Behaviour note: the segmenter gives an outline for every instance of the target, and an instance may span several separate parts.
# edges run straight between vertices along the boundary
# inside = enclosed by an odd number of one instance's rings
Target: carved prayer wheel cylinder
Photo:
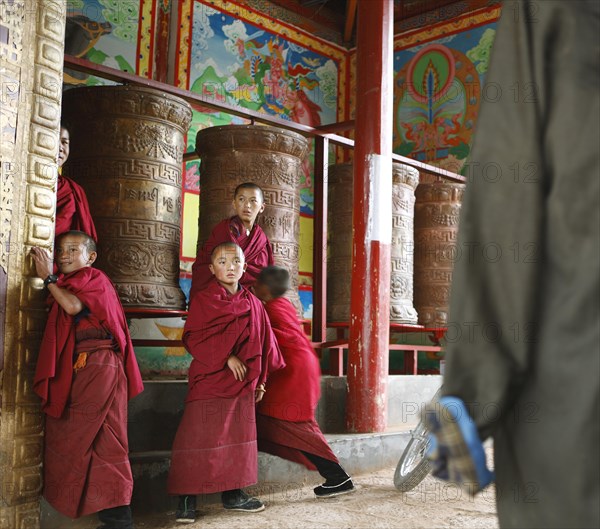
[[[390,283],[390,321],[395,323],[416,324],[419,316],[413,305],[414,237],[414,218],[415,190],[419,182],[419,170],[403,164],[393,163],[392,216],[391,276]]]
[[[329,166],[328,171],[328,246],[327,269],[327,321],[332,322],[349,322],[350,318],[352,241],[353,180],[353,163],[345,163]]]
[[[308,152],[308,142],[303,136],[287,130],[264,126],[232,125],[208,128],[198,132],[196,140],[196,151],[201,158],[200,177],[200,188],[199,245],[204,244],[214,226],[222,220],[235,214],[232,204],[235,188],[242,182],[252,182],[260,186],[264,194],[266,208],[258,217],[257,222],[264,231],[272,245],[276,264],[287,269],[290,273],[291,287],[287,295],[301,316],[302,308],[298,294],[300,197],[299,187],[301,164]]]
[[[419,315],[419,323],[428,326],[444,326],[448,324],[448,314],[453,265],[459,257],[457,242],[460,209],[465,185],[460,183],[437,182],[418,185],[416,192],[415,219],[415,305]]]
[[[329,167],[328,209],[329,229],[327,296],[327,321],[349,321],[350,317],[352,238],[353,180],[353,167],[352,163],[334,165]],[[413,306],[413,218],[415,198],[414,193],[419,180],[419,174],[417,170],[403,164],[393,163],[393,172],[391,270],[390,287],[390,322],[412,324],[417,323],[417,313]]]
[[[115,284],[124,307],[160,309],[185,309],[186,299],[179,287],[179,261],[182,182],[182,157],[185,150],[184,135],[188,130],[192,116],[191,107],[182,99],[148,88],[125,86],[105,86],[72,89],[65,92],[63,99],[63,120],[70,128],[71,145],[69,158],[65,166],[65,174],[80,183],[86,192],[98,234],[98,267],[107,273]]]

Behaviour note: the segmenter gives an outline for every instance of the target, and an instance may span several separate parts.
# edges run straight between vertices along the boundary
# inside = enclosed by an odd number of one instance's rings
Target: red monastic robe
[[[261,270],[265,267],[274,264],[273,252],[269,241],[262,228],[255,223],[249,235],[246,234],[246,229],[239,217],[235,216],[220,222],[215,226],[209,238],[198,252],[196,260],[192,267],[192,283],[190,293],[190,304],[196,292],[205,288],[213,278],[209,268],[211,253],[216,246],[225,242],[233,242],[239,245],[244,253],[247,269],[240,280],[240,284],[246,287],[252,286]]]
[[[326,441],[314,417],[320,394],[320,367],[318,357],[310,342],[304,333],[294,308],[288,299],[282,297],[268,301],[265,305],[272,327],[283,356],[286,366],[269,377],[267,391],[257,409],[257,425],[258,445],[260,450],[301,464],[314,471],[314,466],[300,451],[305,451],[333,461],[338,462]]]
[[[59,174],[58,179],[55,231],[55,236],[71,230],[76,230],[81,231],[89,235],[96,241],[98,240],[97,235],[85,193],[81,186],[69,178]]]
[[[267,315],[261,302],[244,287],[231,296],[215,279],[206,289],[199,292],[193,300],[184,329],[183,340],[187,350],[193,356],[188,379],[189,389],[184,412],[173,446],[168,485],[168,494],[204,494],[245,487],[257,482],[257,453],[254,392],[258,384],[265,382],[272,373],[285,365],[272,332]],[[235,354],[248,368],[245,380],[236,381],[226,362],[230,354]]]
[[[128,456],[127,423],[127,399],[139,394],[144,388],[131,342],[124,313],[114,286],[103,272],[87,267],[59,278],[58,286],[65,288],[77,296],[90,312],[85,316],[87,329],[98,331],[105,339],[75,341],[75,318],[67,314],[50,295],[48,302],[50,309],[34,378],[34,391],[42,398],[42,410],[47,414],[44,461],[44,496],[53,507],[64,515],[74,518],[108,508],[130,504],[133,482]],[[86,365],[74,373],[73,365],[75,352],[81,352],[82,345],[89,354]]]

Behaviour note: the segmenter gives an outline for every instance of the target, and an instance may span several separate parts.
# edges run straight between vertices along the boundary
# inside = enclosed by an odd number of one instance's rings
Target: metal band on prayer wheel
[[[148,88],[125,86],[80,87],[66,91],[63,97],[63,121],[70,130],[71,148],[69,158],[64,167],[65,175],[71,177],[85,189],[98,235],[98,254],[97,267],[105,271],[114,283],[124,306],[157,309],[185,309],[186,299],[179,286],[179,262],[182,177],[182,157],[185,149],[184,136],[190,125],[192,114],[190,106],[182,99]]]
[[[419,323],[428,326],[446,326],[448,322],[449,301],[453,267],[458,255],[457,239],[462,198],[465,186],[459,183],[436,182],[418,185],[416,192],[415,219],[415,306],[419,315]]]
[[[251,182],[260,186],[264,193],[265,209],[258,217],[257,223],[264,231],[272,246],[276,264],[287,269],[290,275],[291,288],[286,295],[294,305],[300,316],[303,312],[298,293],[298,277],[300,250],[299,241],[300,200],[299,187],[301,164],[308,152],[308,142],[303,136],[287,130],[264,126],[232,125],[208,128],[198,132],[196,140],[196,151],[201,158],[200,177],[200,188],[199,247],[205,242],[215,225],[234,214],[232,203],[235,187],[244,182]]]

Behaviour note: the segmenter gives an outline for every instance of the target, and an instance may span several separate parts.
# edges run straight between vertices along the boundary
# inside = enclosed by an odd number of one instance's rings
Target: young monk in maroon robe
[[[241,284],[248,288],[253,285],[259,272],[263,267],[274,264],[273,254],[270,242],[261,227],[256,224],[257,216],[264,211],[265,206],[263,193],[260,187],[253,183],[247,182],[239,185],[234,192],[233,206],[236,215],[221,222],[215,226],[209,238],[198,252],[196,260],[192,267],[192,283],[190,293],[190,303],[196,293],[206,287],[212,281],[212,274],[209,268],[213,249],[219,244],[225,242],[234,242],[242,248],[245,258],[246,268],[240,280]]]
[[[188,375],[189,387],[183,416],[174,441],[168,484],[168,494],[181,496],[175,519],[182,523],[192,523],[195,519],[196,495],[220,492],[225,509],[252,512],[262,511],[265,507],[259,499],[251,497],[241,489],[257,482],[257,454],[255,405],[264,395],[267,378],[284,364],[262,303],[239,282],[246,267],[243,252],[237,244],[228,241],[214,248],[210,268],[214,278],[205,289],[198,292],[192,300],[183,335],[183,341],[188,352],[193,356]]]
[[[261,270],[254,288],[256,295],[263,301],[274,332],[286,364],[285,368],[274,373],[269,380],[269,391],[257,406],[257,433],[259,450],[278,456],[303,465],[310,470],[316,470],[327,480],[313,490],[318,498],[327,498],[355,491],[351,478],[342,468],[323,435],[314,417],[320,394],[320,365],[316,354],[304,333],[293,306],[283,295],[289,289],[289,272],[282,267],[270,266]]]
[[[68,158],[70,150],[70,138],[68,129],[61,125],[59,150],[58,157],[59,174],[58,179],[55,230],[55,237],[70,230],[76,230],[81,231],[89,235],[96,241],[98,240],[93,220],[90,211],[86,195],[82,187],[70,178],[66,177],[61,174],[62,167]]]
[[[95,241],[83,232],[69,231],[56,238],[55,259],[60,275],[53,275],[52,261],[44,249],[33,247],[32,254],[37,273],[49,291],[48,303],[50,308],[34,379],[34,391],[42,398],[42,409],[46,415],[44,463],[44,498],[60,513],[73,518],[97,512],[103,528],[117,528],[128,529],[133,527],[130,506],[133,482],[128,455],[127,420],[127,400],[140,393],[143,386],[122,307],[114,286],[104,273],[91,267],[97,257]]]

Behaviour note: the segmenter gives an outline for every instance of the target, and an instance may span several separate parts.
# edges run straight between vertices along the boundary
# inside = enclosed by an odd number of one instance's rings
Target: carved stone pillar
[[[330,322],[349,321],[350,313],[352,240],[353,172],[352,163],[334,165],[329,167],[328,193],[329,197],[328,212],[329,224],[327,282],[327,317]],[[393,163],[393,170],[391,273],[390,312],[390,321],[396,323],[417,324],[417,314],[413,306],[413,221],[415,197],[414,192],[419,180],[419,174],[417,170],[403,164]]]
[[[419,181],[419,172],[415,168],[399,163],[393,163],[392,213],[393,217],[391,256],[390,311],[390,323],[416,324],[418,319],[417,312],[413,306],[413,275],[414,253],[414,221],[415,190]]]
[[[419,315],[419,323],[428,326],[444,326],[448,324],[448,314],[453,265],[458,255],[457,240],[460,208],[465,185],[460,183],[437,182],[418,185],[416,192],[415,219],[415,306]]]
[[[235,189],[241,182],[252,182],[260,186],[264,193],[266,208],[257,221],[266,234],[272,245],[276,264],[285,268],[290,272],[291,288],[287,295],[301,316],[302,309],[298,294],[299,244],[299,216],[300,212],[299,181],[301,163],[308,152],[308,142],[304,137],[296,133],[272,127],[234,125],[209,128],[199,131],[196,140],[196,151],[201,158],[200,179],[200,209],[198,246],[204,244],[214,226],[222,220],[233,215],[232,202]]]
[[[58,147],[66,2],[45,0],[0,0],[0,76],[2,89],[0,117],[2,133],[0,152],[2,159],[0,185],[0,366],[0,528],[35,529],[39,527],[39,496],[42,484],[41,467],[43,450],[42,421],[38,398],[32,393],[32,383],[39,346],[46,319],[45,296],[40,279],[36,278],[29,252],[32,246],[52,247],[54,236],[54,223],[56,175],[56,155]]]
[[[96,266],[106,272],[114,282],[124,307],[160,309],[185,309],[185,297],[179,286],[179,254],[181,230],[182,158],[185,149],[184,138],[191,121],[191,107],[182,99],[147,88],[128,86],[104,86],[72,89],[65,93],[63,105],[64,120],[70,128],[71,145],[69,158],[64,167],[65,174],[79,183],[86,192],[98,234],[98,258]]]

